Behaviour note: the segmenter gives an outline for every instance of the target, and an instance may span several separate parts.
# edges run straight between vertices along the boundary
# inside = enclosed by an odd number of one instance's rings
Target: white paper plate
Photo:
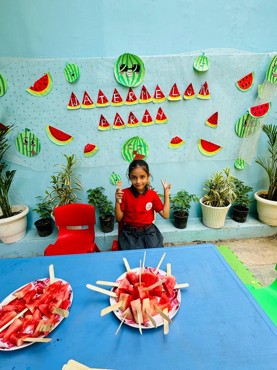
[[[174,298],[171,305],[172,308],[168,314],[169,318],[172,319],[177,313],[180,307],[181,301],[181,294],[180,289],[175,289],[174,291],[175,293]],[[162,316],[158,314],[154,316],[153,317],[156,322],[157,326],[162,326],[164,324],[164,320]],[[125,319],[124,324],[135,328],[139,328],[139,325],[133,321]],[[141,324],[141,328],[144,329],[151,329],[155,328],[155,327],[150,320],[149,320],[146,325]],[[113,311],[116,317],[117,317],[121,322],[123,318],[122,313],[124,313],[120,310],[118,309],[114,311]],[[115,281],[119,282],[125,278],[126,276],[126,272],[119,276],[118,279]],[[165,271],[159,269],[158,274],[161,277],[167,275]],[[115,298],[111,297],[110,298],[110,304],[112,305],[116,303],[117,302]],[[150,271],[152,272],[156,270],[156,268],[146,267],[145,268],[146,271]],[[135,268],[131,270],[131,271],[139,273],[140,268]],[[114,291],[116,288],[111,289]]]
[[[21,349],[31,345],[35,343],[36,342],[27,342],[20,346],[14,346],[16,345],[9,346],[6,342],[2,342],[1,337],[0,339],[0,350],[3,351],[9,351]],[[13,294],[17,291],[31,283],[28,283],[23,286],[17,289],[6,297],[0,304],[0,308],[9,303],[16,298]],[[30,282],[35,286],[39,284],[48,285],[50,280],[49,278],[43,278],[45,279],[41,279]],[[71,287],[69,284],[68,290],[69,288],[70,296],[69,294],[70,305],[68,308],[68,310],[71,306],[73,298],[73,292]],[[51,331],[53,331],[61,322],[64,318],[60,316],[59,320],[57,322]],[[64,284],[68,284],[65,280],[57,278],[55,278],[54,281],[60,281]],[[47,318],[44,316],[42,316],[42,318]],[[49,335],[48,333],[47,336]]]

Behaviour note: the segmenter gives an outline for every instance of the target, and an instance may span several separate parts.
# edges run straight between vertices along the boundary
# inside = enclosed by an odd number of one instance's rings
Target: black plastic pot
[[[246,220],[249,212],[249,208],[245,207],[246,206],[234,205],[232,211],[232,219],[237,222],[242,223],[244,223]]]
[[[115,216],[113,215],[109,215],[108,217],[104,218],[99,217],[101,231],[105,233],[108,233],[113,231],[114,230]]]
[[[39,236],[44,237],[51,235],[53,231],[53,222],[51,217],[47,218],[43,218],[38,220],[33,224],[36,226]]]
[[[176,211],[174,213],[173,211],[174,222],[173,222],[175,227],[181,229],[182,229],[186,228],[189,214],[187,212],[183,215]]]

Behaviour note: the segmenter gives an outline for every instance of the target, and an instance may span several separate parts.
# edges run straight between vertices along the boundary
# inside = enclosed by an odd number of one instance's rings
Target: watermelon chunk
[[[84,148],[84,155],[85,157],[89,157],[95,155],[99,149],[96,145],[88,143]]]
[[[253,87],[255,73],[253,72],[250,73],[246,75],[236,82],[236,85],[239,90],[245,92],[251,89],[252,85]]]
[[[33,86],[31,86],[25,90],[28,92],[32,95],[37,96],[45,96],[49,94],[51,92],[52,88],[52,78],[49,72],[45,74],[35,82]]]
[[[259,118],[264,117],[269,111],[271,107],[271,102],[266,102],[268,103],[265,103],[255,106],[249,108],[249,113],[252,117]]]
[[[199,139],[198,142],[198,148],[200,152],[204,155],[208,156],[212,156],[218,153],[222,148],[222,147],[216,144],[209,141],[203,139]]]
[[[70,135],[52,126],[48,125],[46,127],[46,131],[49,138],[52,142],[58,145],[64,145],[68,144],[73,140],[73,136]]]

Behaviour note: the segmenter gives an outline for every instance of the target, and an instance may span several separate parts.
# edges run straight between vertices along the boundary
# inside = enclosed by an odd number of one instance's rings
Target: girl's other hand
[[[171,188],[171,184],[168,184],[167,180],[161,180],[162,186],[163,184],[164,191],[169,193],[169,192]]]

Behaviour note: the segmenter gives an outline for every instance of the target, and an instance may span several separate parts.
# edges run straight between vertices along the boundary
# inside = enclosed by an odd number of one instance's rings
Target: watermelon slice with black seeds
[[[51,141],[58,145],[64,145],[68,144],[73,140],[73,136],[70,135],[52,126],[48,125],[46,127],[46,131],[48,136]]]
[[[204,155],[208,156],[212,156],[218,153],[222,148],[222,146],[216,144],[209,141],[203,139],[199,139],[198,142],[198,148],[200,152]]]
[[[207,126],[208,125],[209,127],[216,128],[218,124],[218,112],[213,113],[205,122]]]
[[[253,87],[255,73],[253,72],[250,73],[246,75],[236,82],[236,85],[239,90],[245,92],[251,89],[252,85]]]
[[[266,115],[269,111],[271,107],[271,102],[269,102],[255,106],[249,108],[249,113],[251,116],[256,118],[260,118]]]
[[[49,94],[52,89],[52,78],[49,72],[45,74],[35,82],[33,86],[31,86],[25,90],[28,92],[32,95],[37,96],[45,96]]]

